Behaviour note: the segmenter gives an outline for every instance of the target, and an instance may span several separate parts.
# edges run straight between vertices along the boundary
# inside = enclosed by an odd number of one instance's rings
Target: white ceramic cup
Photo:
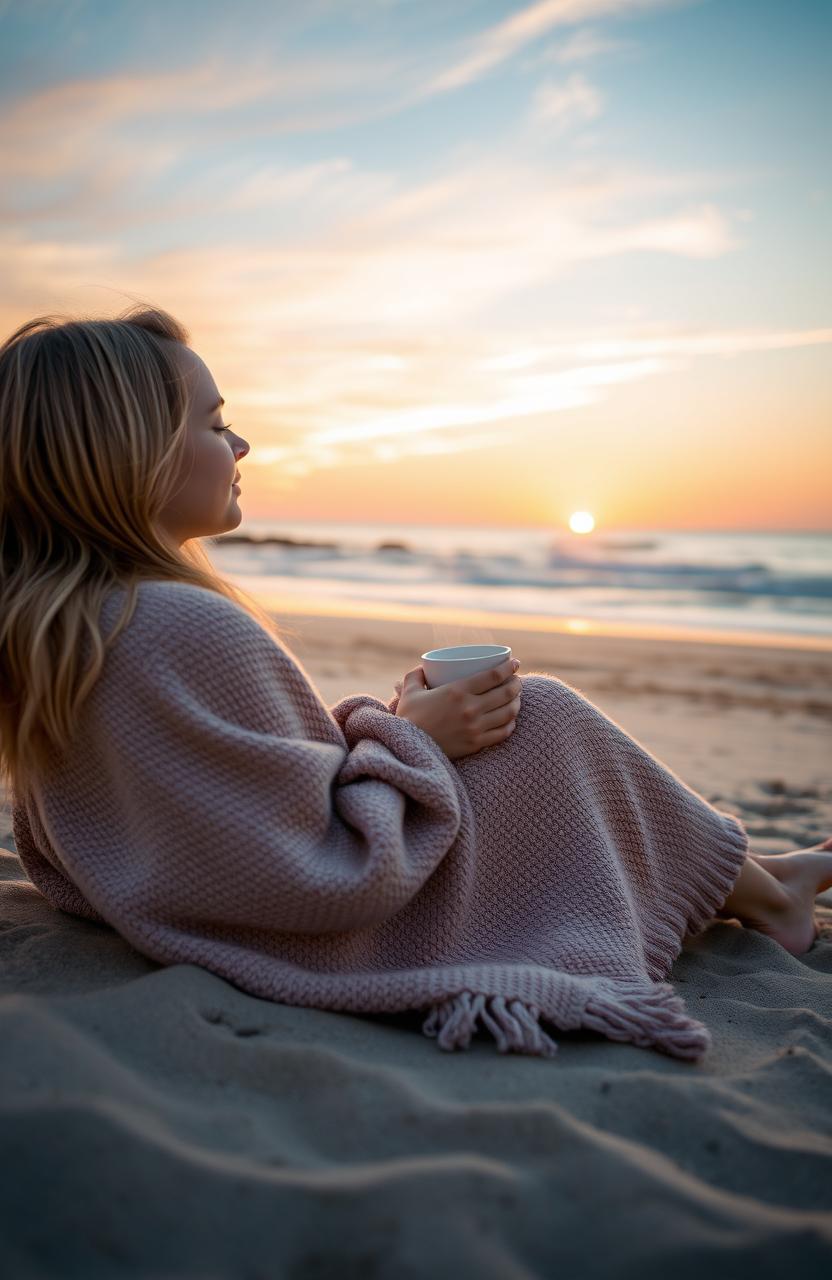
[[[473,675],[500,665],[511,658],[511,648],[503,645],[461,645],[431,650],[421,655],[421,664],[424,671],[427,687],[434,688]]]

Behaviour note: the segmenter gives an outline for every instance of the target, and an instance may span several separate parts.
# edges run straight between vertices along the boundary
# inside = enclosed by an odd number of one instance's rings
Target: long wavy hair
[[[155,521],[172,494],[184,446],[189,400],[188,384],[175,360],[176,344],[189,345],[189,333],[171,314],[137,302],[114,320],[42,315],[20,325],[0,347],[0,782],[15,801],[45,766],[51,752],[69,748],[79,710],[95,684],[107,652],[134,614],[140,580],[176,580],[209,589],[236,602],[281,644],[283,632],[252,597],[219,575],[199,538],[175,548],[167,543]],[[103,638],[98,620],[103,599],[113,587],[126,587],[125,604],[109,637]],[[90,636],[92,658],[82,671],[82,639]]]

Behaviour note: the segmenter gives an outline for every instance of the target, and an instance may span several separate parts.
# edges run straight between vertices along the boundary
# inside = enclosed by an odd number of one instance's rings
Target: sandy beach
[[[0,817],[3,1143],[0,1262],[4,1275],[328,1277],[605,1277],[700,1276],[704,1264],[721,1277],[778,1277],[832,1262],[832,890],[818,898],[819,939],[798,958],[762,935],[718,918],[684,947],[673,968],[672,984],[713,1035],[713,1048],[695,1065],[589,1033],[560,1033],[554,1060],[500,1055],[479,1036],[466,1052],[444,1053],[418,1031],[418,1017],[363,1017],[270,1004],[194,966],[161,967],[137,953],[111,929],[54,911],[26,879],[15,855],[7,807]],[[756,852],[778,853],[811,845],[832,834],[832,651],[547,633],[510,626],[487,638],[510,644],[523,672],[547,671],[575,687],[709,801],[743,818]],[[454,626],[441,635],[429,623],[293,615],[285,618],[285,637],[329,705],[351,692],[391,698],[393,682],[437,644],[481,641],[482,630]]]

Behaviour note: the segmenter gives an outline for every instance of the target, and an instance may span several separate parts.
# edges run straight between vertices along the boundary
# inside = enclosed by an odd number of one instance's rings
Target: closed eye
[[[220,427],[214,428],[215,431],[221,432],[230,430],[232,424],[230,424]]]

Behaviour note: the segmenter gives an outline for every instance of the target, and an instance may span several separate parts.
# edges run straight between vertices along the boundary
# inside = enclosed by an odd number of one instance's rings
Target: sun
[[[584,534],[591,532],[595,526],[595,520],[591,513],[584,511],[579,511],[572,513],[569,519],[569,526],[572,532]]]

